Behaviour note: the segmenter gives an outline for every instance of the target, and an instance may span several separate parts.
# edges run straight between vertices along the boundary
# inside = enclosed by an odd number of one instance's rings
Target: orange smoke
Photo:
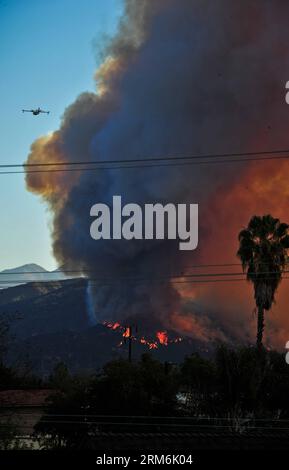
[[[118,33],[108,46],[106,58],[95,75],[98,89],[96,93],[83,93],[65,112],[59,130],[34,142],[27,163],[107,161],[124,158],[135,159],[137,155],[153,156],[176,154],[184,155],[238,151],[267,150],[276,147],[286,149],[288,112],[282,92],[282,81],[289,78],[288,59],[288,5],[284,2],[269,2],[266,8],[247,2],[201,2],[180,2],[176,0],[127,0],[125,16],[120,22]],[[128,188],[127,196],[132,199],[163,198],[200,203],[200,237],[198,251],[187,254],[187,265],[201,263],[207,264],[236,262],[239,232],[253,216],[269,213],[289,223],[288,205],[289,189],[289,162],[278,160],[212,166],[176,167],[173,174],[162,168],[150,173],[111,173],[72,171],[59,171],[56,165],[49,168],[50,172],[25,174],[28,190],[41,195],[53,213],[53,251],[60,265],[72,262],[72,266],[90,271],[109,262],[112,269],[119,266],[120,258],[107,247],[96,252],[88,233],[88,205],[101,195],[105,199]],[[181,285],[133,288],[129,301],[125,300],[124,313],[133,305],[134,313],[152,312],[165,322],[161,328],[173,328],[202,341],[237,339],[243,342],[254,342],[256,324],[252,287],[245,281],[231,281]],[[277,304],[266,316],[268,340],[281,348],[289,338],[288,289],[284,279],[277,295]],[[120,262],[135,267],[147,258],[147,271],[153,273],[158,267],[165,268],[160,250],[134,252],[134,247]],[[114,318],[121,319],[116,289],[111,288],[111,295],[102,295],[103,302],[96,311],[114,313]],[[173,258],[176,269],[189,273],[231,271],[228,267],[193,270],[182,266],[178,252]],[[150,342],[142,337],[141,342],[152,348],[169,343],[164,331],[159,331]],[[117,330],[121,328],[118,322],[110,328]],[[97,299],[98,287],[91,290]],[[182,303],[174,290],[178,289]]]
[[[226,189],[219,189],[208,205],[203,216],[204,220],[210,221],[210,229],[207,235],[200,239],[199,247],[200,251],[200,259],[213,264],[238,263],[236,256],[238,245],[238,234],[242,228],[246,227],[252,215],[263,215],[268,213],[286,223],[289,223],[289,162],[285,160],[251,162],[239,180]],[[226,326],[226,331],[233,335],[237,332],[240,339],[244,342],[253,342],[255,337],[256,321],[254,314],[254,308],[253,287],[245,281],[232,280],[224,282],[205,282],[198,284],[193,283],[176,286],[184,299],[195,298],[207,310],[215,313],[221,325]],[[284,347],[285,343],[289,338],[289,316],[287,311],[289,299],[288,281],[284,279],[277,294],[276,302],[271,311],[266,314],[266,324],[265,333],[267,337],[267,342],[276,347]],[[204,329],[199,320],[192,316],[175,315],[172,320],[179,330],[190,332],[194,336],[203,338]],[[242,272],[241,266],[224,267],[189,270],[188,273],[217,272]]]

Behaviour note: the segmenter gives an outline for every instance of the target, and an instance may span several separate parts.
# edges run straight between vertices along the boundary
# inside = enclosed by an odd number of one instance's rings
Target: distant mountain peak
[[[28,263],[30,264],[25,264],[21,266],[14,268],[12,268],[6,269],[0,272],[5,273],[9,273],[13,272],[18,273],[24,273],[28,272],[29,273],[38,272],[43,273],[47,273],[48,271],[39,265],[35,263]]]
[[[54,271],[48,271],[39,265],[35,263],[30,263],[14,268],[6,269],[0,272],[0,291],[6,288],[31,282],[49,282],[65,280],[70,278],[72,276],[68,276],[59,269]]]

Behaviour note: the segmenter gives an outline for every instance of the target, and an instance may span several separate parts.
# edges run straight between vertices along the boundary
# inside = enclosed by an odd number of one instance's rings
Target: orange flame
[[[134,336],[131,337],[133,341],[137,341],[141,344],[145,345],[151,350],[158,349],[159,345],[167,346],[170,344],[175,344],[181,342],[184,338],[178,337],[169,339],[167,331],[159,331],[154,335],[158,340],[153,340],[147,339],[143,336],[139,339]],[[115,331],[122,331],[123,338],[129,338],[131,334],[129,327],[124,327],[118,322],[106,322],[106,321],[102,323],[108,328]],[[125,343],[122,340],[118,345],[119,348]]]
[[[123,335],[124,338],[129,338],[131,335],[130,330],[131,329],[127,327],[124,332]]]
[[[107,322],[105,321],[103,322],[104,326],[105,326],[110,329],[115,330],[119,329],[121,326],[119,322]]]
[[[167,346],[168,344],[168,339],[167,332],[165,331],[160,331],[156,333],[156,336],[160,344]]]

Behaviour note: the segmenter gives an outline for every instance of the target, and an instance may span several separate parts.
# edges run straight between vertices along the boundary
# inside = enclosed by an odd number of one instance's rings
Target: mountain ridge
[[[29,282],[45,281],[45,282],[65,280],[71,278],[71,276],[67,276],[62,270],[58,269],[50,271],[35,263],[28,263],[17,267],[5,269],[0,272],[0,289],[4,289],[28,283]]]

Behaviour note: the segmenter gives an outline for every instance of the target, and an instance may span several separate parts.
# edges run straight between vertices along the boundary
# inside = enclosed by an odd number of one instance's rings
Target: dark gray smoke
[[[98,94],[84,93],[65,111],[60,129],[51,135],[34,142],[28,159],[29,163],[43,161],[61,161],[65,162],[99,160],[104,161],[178,155],[231,153],[286,146],[284,124],[287,120],[283,86],[289,77],[288,31],[289,5],[283,1],[251,0],[126,0],[125,16],[120,21],[119,31],[103,51],[104,61],[96,75]],[[89,290],[96,320],[119,320],[132,316],[181,329],[176,320],[182,308],[182,295],[165,277],[186,272],[187,266],[201,259],[209,263],[216,260],[206,259],[206,246],[214,244],[214,233],[220,229],[204,216],[220,188],[229,188],[243,177],[248,165],[233,165],[202,165],[112,170],[33,174],[27,174],[27,187],[47,200],[53,215],[53,252],[60,265],[81,271],[91,279]],[[89,215],[91,206],[97,202],[111,203],[112,195],[121,195],[124,202],[147,203],[151,202],[198,203],[200,212],[200,246],[195,252],[182,254],[175,243],[135,241],[95,241],[90,238],[89,229],[92,220]],[[195,329],[210,329],[210,321],[199,321],[192,311]],[[235,253],[230,245],[221,258],[232,259]],[[214,324],[211,331],[201,334],[206,337],[216,336]],[[143,281],[156,277],[159,281]],[[282,133],[279,125],[283,116]]]

